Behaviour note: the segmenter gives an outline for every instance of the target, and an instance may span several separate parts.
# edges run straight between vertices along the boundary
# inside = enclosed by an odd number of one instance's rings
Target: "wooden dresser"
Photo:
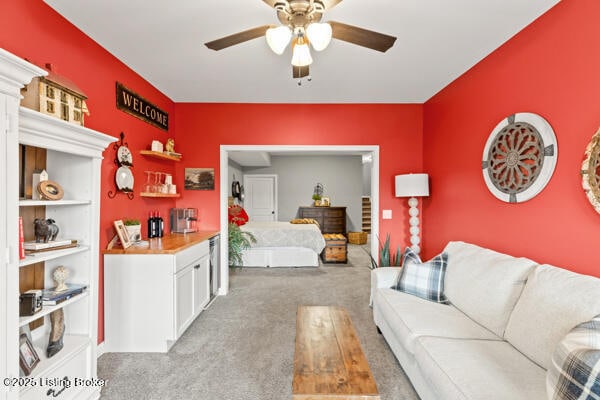
[[[300,218],[312,218],[318,221],[322,233],[341,233],[346,234],[346,207],[299,207],[298,216]]]

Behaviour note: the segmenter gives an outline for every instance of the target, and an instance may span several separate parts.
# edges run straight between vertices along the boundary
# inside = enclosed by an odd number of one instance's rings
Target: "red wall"
[[[158,209],[164,217],[175,202],[171,200],[142,199],[137,195],[145,178],[144,170],[158,169],[174,173],[173,163],[155,162],[144,158],[138,153],[154,139],[165,141],[169,137],[174,137],[174,103],[138,75],[69,23],[40,0],[29,1],[4,1],[0,15],[0,47],[14,54],[39,65],[52,62],[58,73],[70,79],[80,87],[88,97],[87,104],[91,114],[86,120],[85,126],[116,137],[123,131],[133,155],[136,197],[129,201],[123,193],[110,200],[107,195],[110,190],[115,190],[114,175],[117,167],[113,162],[116,153],[111,146],[104,154],[102,171],[100,241],[100,248],[104,249],[114,233],[112,222],[117,219],[138,218],[142,220],[144,230],[148,211]],[[169,134],[116,109],[115,104],[115,81],[119,81],[169,113],[171,127]],[[103,342],[103,273],[102,256],[100,256],[99,319],[99,342]]]
[[[424,203],[425,222],[424,227],[425,254],[429,257],[441,250],[449,240],[462,240],[588,274],[600,276],[600,269],[592,252],[597,249],[600,218],[588,202],[581,187],[580,168],[586,146],[600,125],[598,98],[600,91],[600,38],[596,16],[600,14],[600,3],[596,0],[564,0],[504,45],[427,102],[424,107],[424,169],[431,174],[431,196]],[[552,125],[558,140],[558,162],[552,179],[539,195],[524,203],[508,204],[497,199],[488,191],[482,176],[481,164],[484,147],[488,136],[499,121],[515,112],[532,112],[540,114]]]
[[[215,168],[215,191],[204,192],[196,191],[184,191],[184,197],[176,202],[179,207],[199,207],[201,229],[219,229],[219,180],[220,145],[380,145],[380,209],[392,209],[394,220],[379,221],[381,236],[390,231],[394,243],[405,243],[406,232],[398,228],[406,226],[403,219],[407,212],[405,202],[394,197],[394,174],[419,171],[422,166],[422,105],[369,105],[365,104],[343,105],[303,104],[185,104],[177,103],[175,108],[178,143],[184,153],[184,159],[177,167],[177,185],[183,185],[183,169],[187,167],[206,167]]]

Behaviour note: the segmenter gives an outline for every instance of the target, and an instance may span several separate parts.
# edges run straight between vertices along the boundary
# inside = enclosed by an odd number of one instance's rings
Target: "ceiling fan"
[[[382,52],[386,51],[393,46],[396,37],[333,21],[321,23],[324,12],[339,4],[343,0],[262,0],[277,11],[277,16],[282,25],[265,25],[236,33],[204,44],[209,48],[216,51],[260,37],[265,36],[270,48],[277,54],[282,54],[291,40],[293,46],[292,65],[292,76],[298,79],[309,75],[309,66],[313,61],[310,54],[309,43],[317,52],[325,49],[332,38],[348,42]]]

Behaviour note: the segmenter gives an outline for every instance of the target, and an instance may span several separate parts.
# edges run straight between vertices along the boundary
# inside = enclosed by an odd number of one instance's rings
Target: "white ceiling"
[[[394,46],[384,54],[334,39],[324,52],[312,52],[314,62],[311,66],[312,81],[299,86],[291,76],[291,49],[279,57],[271,52],[264,39],[260,38],[216,52],[205,47],[203,43],[257,26],[278,23],[275,11],[260,0],[44,0],[48,4],[175,102],[330,103],[423,103],[440,90],[558,2],[560,0],[345,0],[325,14],[323,21],[334,20],[398,37]]]

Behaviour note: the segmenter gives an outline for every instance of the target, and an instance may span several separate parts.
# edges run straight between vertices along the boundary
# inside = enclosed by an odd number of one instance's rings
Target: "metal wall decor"
[[[132,155],[130,150],[129,150],[127,142],[124,142],[125,133],[121,132],[120,135],[120,140],[113,144],[113,149],[116,151],[114,163],[119,167],[115,174],[116,191],[109,191],[108,195],[110,199],[116,197],[117,193],[121,192],[125,193],[130,200],[134,199],[134,194],[133,190],[134,180],[133,174],[130,167],[133,167]]]
[[[585,159],[583,162],[581,171],[582,177],[582,185],[588,199],[596,211],[600,214],[600,128],[592,138],[585,151]]]
[[[489,137],[484,148],[482,166],[484,179],[491,193],[500,200],[511,203],[524,202],[536,196],[548,183],[553,173],[557,160],[558,151],[556,137],[550,124],[541,116],[531,113],[516,113],[503,120],[494,128]]]

